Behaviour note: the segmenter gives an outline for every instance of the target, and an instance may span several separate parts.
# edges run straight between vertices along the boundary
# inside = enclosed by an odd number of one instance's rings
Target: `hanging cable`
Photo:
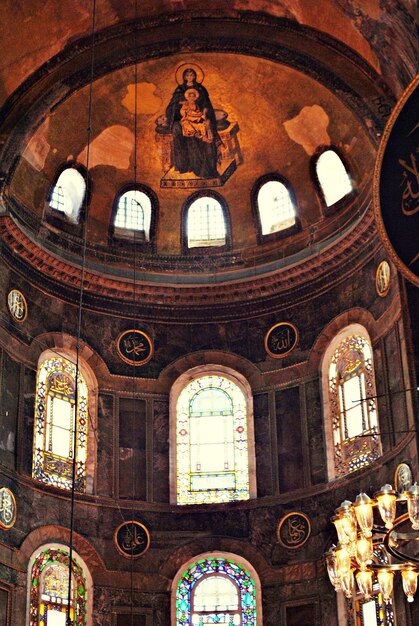
[[[92,97],[93,91],[94,69],[96,5],[96,0],[93,0],[91,36],[92,40],[91,47],[91,55],[90,78],[88,108],[87,143],[86,148],[86,188],[84,200],[83,240],[82,253],[81,276],[78,307],[76,354],[75,397],[74,419],[73,442],[72,484],[71,491],[70,518],[69,553],[68,599],[66,620],[67,626],[71,626],[76,624],[76,615],[77,603],[75,603],[73,609],[74,621],[72,621],[71,614],[72,594],[73,546],[75,507],[75,494],[77,467],[78,412],[79,396],[79,373],[80,365],[79,361],[83,305],[85,270],[86,260],[87,238],[88,201],[90,189],[89,168],[90,149],[92,130]]]

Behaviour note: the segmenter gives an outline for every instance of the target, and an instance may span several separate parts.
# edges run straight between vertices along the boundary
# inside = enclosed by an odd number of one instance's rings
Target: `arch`
[[[71,224],[79,224],[81,211],[86,192],[86,182],[85,178],[79,170],[75,167],[65,167],[58,176],[51,190],[49,198],[49,206],[64,215]]]
[[[224,366],[216,365],[205,365],[188,370],[175,381],[170,393],[170,499],[173,504],[203,504],[244,500],[256,497],[256,489],[252,394],[249,384],[241,374]]]
[[[72,484],[72,471],[74,459],[76,463],[76,474],[75,489],[80,492],[93,492],[96,461],[96,451],[95,438],[91,431],[96,429],[97,390],[96,380],[93,373],[79,356],[78,364],[74,353],[63,350],[56,351],[49,349],[41,354],[38,361],[35,408],[32,477],[46,484],[65,489],[70,489]],[[77,434],[76,448],[74,449],[74,433],[75,429]]]
[[[54,624],[65,626],[65,618],[68,602],[68,582],[69,550],[67,545],[55,543],[48,543],[41,546],[34,551],[29,560],[28,570],[27,597],[27,626],[43,626],[50,623],[48,619],[48,614],[53,612],[55,619]],[[73,550],[72,565],[72,595],[70,602],[74,626],[92,626],[93,590],[93,584],[90,572],[84,561],[77,553]]]
[[[327,465],[329,481],[335,479],[368,465],[381,456],[382,452],[379,431],[372,346],[369,335],[365,327],[355,323],[341,329],[330,342],[324,354],[321,365],[321,373],[324,416],[324,425],[327,450]]]
[[[338,151],[334,148],[326,147],[317,151],[313,158],[314,176],[321,197],[327,209],[335,208],[339,208],[341,201],[350,196],[354,191],[354,186],[347,167]]]
[[[269,174],[258,179],[252,190],[252,206],[258,229],[258,239],[260,243],[284,237],[291,234],[300,228],[300,223],[298,215],[296,198],[293,190],[288,181],[278,174]]]
[[[200,249],[222,251],[228,249],[231,245],[231,229],[228,209],[224,199],[217,193],[209,191],[195,193],[188,199],[183,208],[182,215],[182,245],[184,253],[190,252],[198,248]]]
[[[171,605],[172,623],[176,626],[186,626],[190,624],[199,624],[199,618],[209,614],[214,618],[222,615],[229,619],[228,624],[232,623],[238,626],[255,626],[262,623],[262,608],[261,587],[259,577],[256,571],[248,561],[234,554],[218,552],[209,552],[200,554],[186,562],[180,569],[173,580]],[[217,585],[223,584],[223,579],[230,593],[224,599],[224,603],[220,602],[221,598],[216,599],[217,595]],[[208,595],[199,592],[201,585],[208,585],[207,589]]]
[[[111,240],[123,239],[125,244],[132,243],[149,245],[154,241],[157,221],[158,201],[157,195],[149,188],[143,185],[137,184],[131,184],[122,188],[116,196],[113,206],[109,231]]]

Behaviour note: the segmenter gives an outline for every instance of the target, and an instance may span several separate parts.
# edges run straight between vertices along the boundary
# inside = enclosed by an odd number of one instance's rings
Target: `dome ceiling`
[[[278,305],[278,293],[297,302],[295,289],[314,287],[322,289],[322,276],[351,271],[362,254],[372,254],[375,236],[369,212],[371,174],[378,138],[394,99],[379,73],[383,71],[373,35],[366,37],[365,23],[379,25],[387,16],[372,1],[357,14],[351,3],[327,2],[317,9],[295,2],[214,2],[208,11],[199,11],[195,2],[138,2],[139,21],[133,22],[131,2],[97,2],[96,36],[89,163],[90,194],[87,223],[87,250],[86,303],[91,292],[93,306],[110,306],[109,297],[132,301],[133,265],[137,264],[137,278],[143,286],[142,300],[150,304],[150,315],[156,315],[156,307],[206,307],[210,301],[222,312],[235,301],[242,306],[250,299],[272,299],[272,306]],[[7,18],[22,20],[20,38],[4,49],[3,116],[1,124],[3,199],[11,217],[3,217],[0,225],[10,263],[52,292],[72,301],[80,279],[81,230],[61,228],[46,219],[51,188],[60,170],[67,164],[86,166],[90,63],[91,57],[90,18],[83,3],[75,2],[70,15],[55,3],[42,3],[50,34],[40,42],[39,20],[36,37],[31,35],[33,4],[25,19],[25,2],[12,6],[5,2],[1,9]],[[218,133],[230,146],[218,166],[219,180],[213,186],[197,181],[197,175],[174,175],[161,127],[164,114],[186,66],[193,66],[218,116]],[[218,193],[229,211],[231,222],[231,246],[227,252],[204,255],[183,253],[181,234],[182,212],[192,193],[207,188]],[[156,195],[157,218],[153,249],[135,256],[124,242],[115,247],[110,240],[112,213],[117,195],[135,179]],[[275,241],[260,241],[251,194],[257,180],[274,173],[288,182],[295,194],[301,230]],[[313,174],[313,156],[318,148],[334,146],[345,159],[357,193],[330,215],[321,198]],[[409,19],[409,12],[399,9],[396,36],[410,51],[410,39],[401,37],[403,18]],[[335,30],[340,23],[341,42],[331,37],[333,15]],[[137,75],[137,106],[134,101],[135,70]],[[226,123],[234,132],[225,140]],[[138,168],[134,176],[134,144]],[[202,284],[212,286],[204,294]]]
[[[320,146],[338,146],[349,162],[357,188],[361,190],[367,181],[365,173],[371,171],[374,157],[373,147],[363,126],[341,101],[318,82],[288,67],[262,59],[242,55],[210,54],[179,55],[140,63],[137,69],[137,181],[153,190],[159,200],[156,252],[162,255],[181,255],[181,208],[193,192],[217,185],[216,190],[224,199],[230,212],[233,252],[257,246],[256,231],[251,202],[251,189],[260,177],[275,171],[284,177],[294,189],[303,231],[324,221],[324,210],[310,172],[310,159]],[[134,146],[134,67],[130,66],[107,75],[93,83],[92,136],[89,155],[91,190],[88,224],[88,245],[107,247],[112,209],[116,196],[125,185],[134,182],[133,158]],[[235,148],[225,152],[217,171],[228,174],[214,182],[191,173],[179,174],[165,158],[165,135],[159,132],[161,122],[183,69],[189,65],[201,72],[201,80],[219,117],[219,133],[224,145],[235,139]],[[58,170],[68,161],[86,165],[87,119],[89,87],[85,87],[72,94],[49,114],[30,140],[11,182],[10,193],[41,220],[45,212],[45,205]],[[322,239],[334,232],[339,224],[348,221],[346,210],[328,228],[323,225]],[[223,129],[223,125],[235,127],[234,134]],[[282,248],[289,246],[290,241],[277,244]]]

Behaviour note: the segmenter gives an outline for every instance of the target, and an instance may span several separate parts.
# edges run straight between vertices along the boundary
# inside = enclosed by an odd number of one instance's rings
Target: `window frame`
[[[228,379],[239,388],[243,394],[246,407],[247,445],[248,491],[248,498],[233,502],[246,502],[257,497],[256,480],[255,442],[254,431],[253,408],[253,398],[252,391],[248,382],[240,373],[225,366],[210,364],[202,366],[195,367],[186,371],[173,383],[170,393],[170,449],[169,453],[170,465],[170,503],[177,506],[216,506],[220,504],[224,507],[233,501],[192,503],[178,504],[177,463],[177,408],[178,400],[183,390],[193,381],[205,376],[220,376]]]
[[[199,256],[229,251],[232,246],[232,238],[230,214],[228,206],[224,198],[218,193],[211,190],[202,190],[191,194],[183,205],[181,215],[181,243],[182,253],[189,256]],[[225,244],[218,246],[198,246],[190,248],[188,245],[188,235],[187,226],[189,209],[194,202],[200,198],[206,198],[204,197],[214,198],[220,205],[223,213],[225,225]]]
[[[352,202],[354,198],[358,195],[358,191],[352,171],[347,159],[340,148],[333,144],[326,146],[319,146],[312,156],[310,162],[310,173],[325,216],[331,215],[339,211]],[[344,167],[352,185],[352,191],[344,195],[341,199],[330,205],[327,204],[323,189],[317,173],[317,162],[321,155],[327,151],[331,151],[336,153]]]
[[[144,252],[153,252],[155,248],[156,231],[157,227],[159,207],[158,198],[154,191],[148,186],[138,183],[128,183],[121,187],[114,197],[111,213],[109,227],[109,244],[113,246],[122,247],[126,249],[140,249]],[[142,232],[135,229],[126,229],[126,234],[121,227],[115,227],[115,220],[119,206],[119,202],[122,196],[129,191],[138,191],[143,193],[148,196],[151,206],[150,224],[149,233],[149,240],[137,236]]]
[[[83,359],[79,358],[79,373],[83,378],[84,384],[86,388],[88,397],[85,409],[87,420],[86,428],[87,434],[85,445],[86,455],[84,473],[84,487],[82,491],[77,490],[78,493],[94,493],[97,460],[96,456],[97,454],[96,441],[94,435],[96,428],[97,398],[97,383],[94,375]],[[35,452],[37,428],[38,385],[39,381],[40,369],[49,359],[58,358],[66,360],[75,366],[76,361],[76,357],[73,352],[56,348],[44,351],[39,357],[36,373],[36,386],[34,404],[34,421],[32,451],[32,459],[30,473],[32,480],[46,488],[67,492],[69,489],[65,486],[59,486],[47,480],[34,476],[34,470],[37,463],[39,466],[39,459],[35,459]],[[47,420],[45,420],[43,433],[39,433],[45,441],[48,425]],[[44,415],[49,405],[47,392],[45,394],[45,406],[43,411]],[[45,454],[45,448],[41,453]]]
[[[43,219],[47,226],[52,226],[70,235],[77,237],[81,237],[83,232],[83,228],[85,220],[87,208],[90,204],[92,189],[92,183],[87,170],[85,166],[75,161],[69,161],[59,167],[56,171],[54,181],[49,187],[45,201],[45,205]],[[64,171],[74,169],[83,177],[85,185],[85,191],[78,214],[78,219],[76,223],[70,220],[65,212],[59,210],[51,206],[50,204],[54,190],[61,175]]]
[[[351,475],[358,470],[363,470],[382,457],[382,443],[380,433],[380,419],[376,397],[376,380],[374,362],[374,352],[372,342],[367,329],[360,324],[354,323],[341,329],[330,341],[324,353],[321,364],[321,379],[323,403],[323,425],[325,438],[327,461],[327,473],[329,481]],[[365,396],[374,398],[375,406],[378,456],[360,467],[343,472],[339,470],[336,460],[336,450],[335,431],[343,432],[340,420],[340,392],[338,386],[335,394],[331,391],[330,376],[331,362],[340,346],[352,336],[361,336],[369,346],[371,353],[371,370],[370,379],[371,393],[365,388]],[[347,439],[340,439],[340,444],[344,441],[356,440],[357,434]],[[339,425],[334,425],[339,416]],[[336,396],[338,400],[338,405],[336,408]],[[339,412],[337,416],[337,408]]]
[[[27,574],[27,582],[28,596],[27,594],[26,624],[29,626],[33,623],[38,623],[38,617],[41,598],[41,587],[40,582],[42,577],[43,569],[40,573],[36,588],[32,587],[33,570],[37,563],[42,558],[42,554],[48,551],[65,553],[67,554],[59,557],[65,559],[65,555],[68,559],[69,550],[68,545],[56,543],[48,543],[39,546],[32,554],[29,560]],[[83,576],[86,591],[85,612],[86,620],[80,621],[80,625],[92,626],[93,596],[94,591],[92,577],[88,568],[85,562],[77,552],[73,549],[73,569],[78,569]],[[33,615],[31,615],[35,599],[38,605],[33,610]],[[63,563],[59,559],[50,563]],[[77,593],[76,584],[73,592]],[[44,568],[48,567],[48,563],[45,563]],[[75,578],[72,576],[73,585]],[[34,618],[37,622],[32,622]]]
[[[300,211],[296,196],[293,188],[287,179],[277,172],[273,172],[264,175],[257,179],[252,188],[251,193],[251,201],[253,217],[256,228],[257,236],[257,242],[260,244],[282,240],[300,231],[301,229]],[[285,186],[289,194],[290,198],[295,210],[295,222],[293,225],[275,232],[263,234],[262,229],[262,224],[258,202],[258,196],[261,189],[269,181],[278,182]]]
[[[191,567],[201,561],[212,559],[216,560],[219,559],[232,562],[236,566],[244,571],[251,580],[254,585],[254,591],[256,614],[252,622],[246,621],[251,626],[259,625],[263,623],[262,608],[262,593],[260,579],[257,572],[250,562],[238,555],[228,552],[213,551],[215,552],[206,552],[195,556],[186,561],[180,568],[172,581],[171,606],[171,624],[178,626],[177,614],[177,591],[180,584],[185,575]],[[240,599],[240,589],[236,582],[239,590],[239,601]],[[191,614],[190,607],[188,612]]]

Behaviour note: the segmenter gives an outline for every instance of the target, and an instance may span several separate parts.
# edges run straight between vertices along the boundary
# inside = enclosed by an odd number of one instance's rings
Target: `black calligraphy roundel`
[[[271,327],[265,337],[265,348],[269,355],[275,358],[282,358],[294,349],[298,341],[298,330],[294,325],[288,322],[281,322]]]
[[[387,123],[378,152],[374,176],[374,209],[379,234],[392,260],[408,280],[419,286],[419,126],[418,122],[419,100],[419,77],[416,77],[408,87],[399,100]]]
[[[116,530],[114,534],[114,540],[115,546],[119,553],[126,558],[137,558],[146,552],[150,545],[150,536],[149,532],[145,526],[139,522],[134,520],[130,520],[122,523]]]
[[[142,331],[133,329],[122,332],[119,336],[116,343],[119,356],[126,362],[132,365],[137,366],[143,365],[151,359],[154,350],[152,341],[148,335]]]
[[[305,514],[298,512],[293,512],[284,516],[278,524],[277,535],[279,543],[285,548],[292,550],[293,549],[297,549],[303,546],[309,538],[311,531],[311,527],[309,519]]]
[[[16,518],[16,502],[13,494],[7,487],[2,487],[0,490],[0,529],[4,529],[8,530],[14,525]]]

